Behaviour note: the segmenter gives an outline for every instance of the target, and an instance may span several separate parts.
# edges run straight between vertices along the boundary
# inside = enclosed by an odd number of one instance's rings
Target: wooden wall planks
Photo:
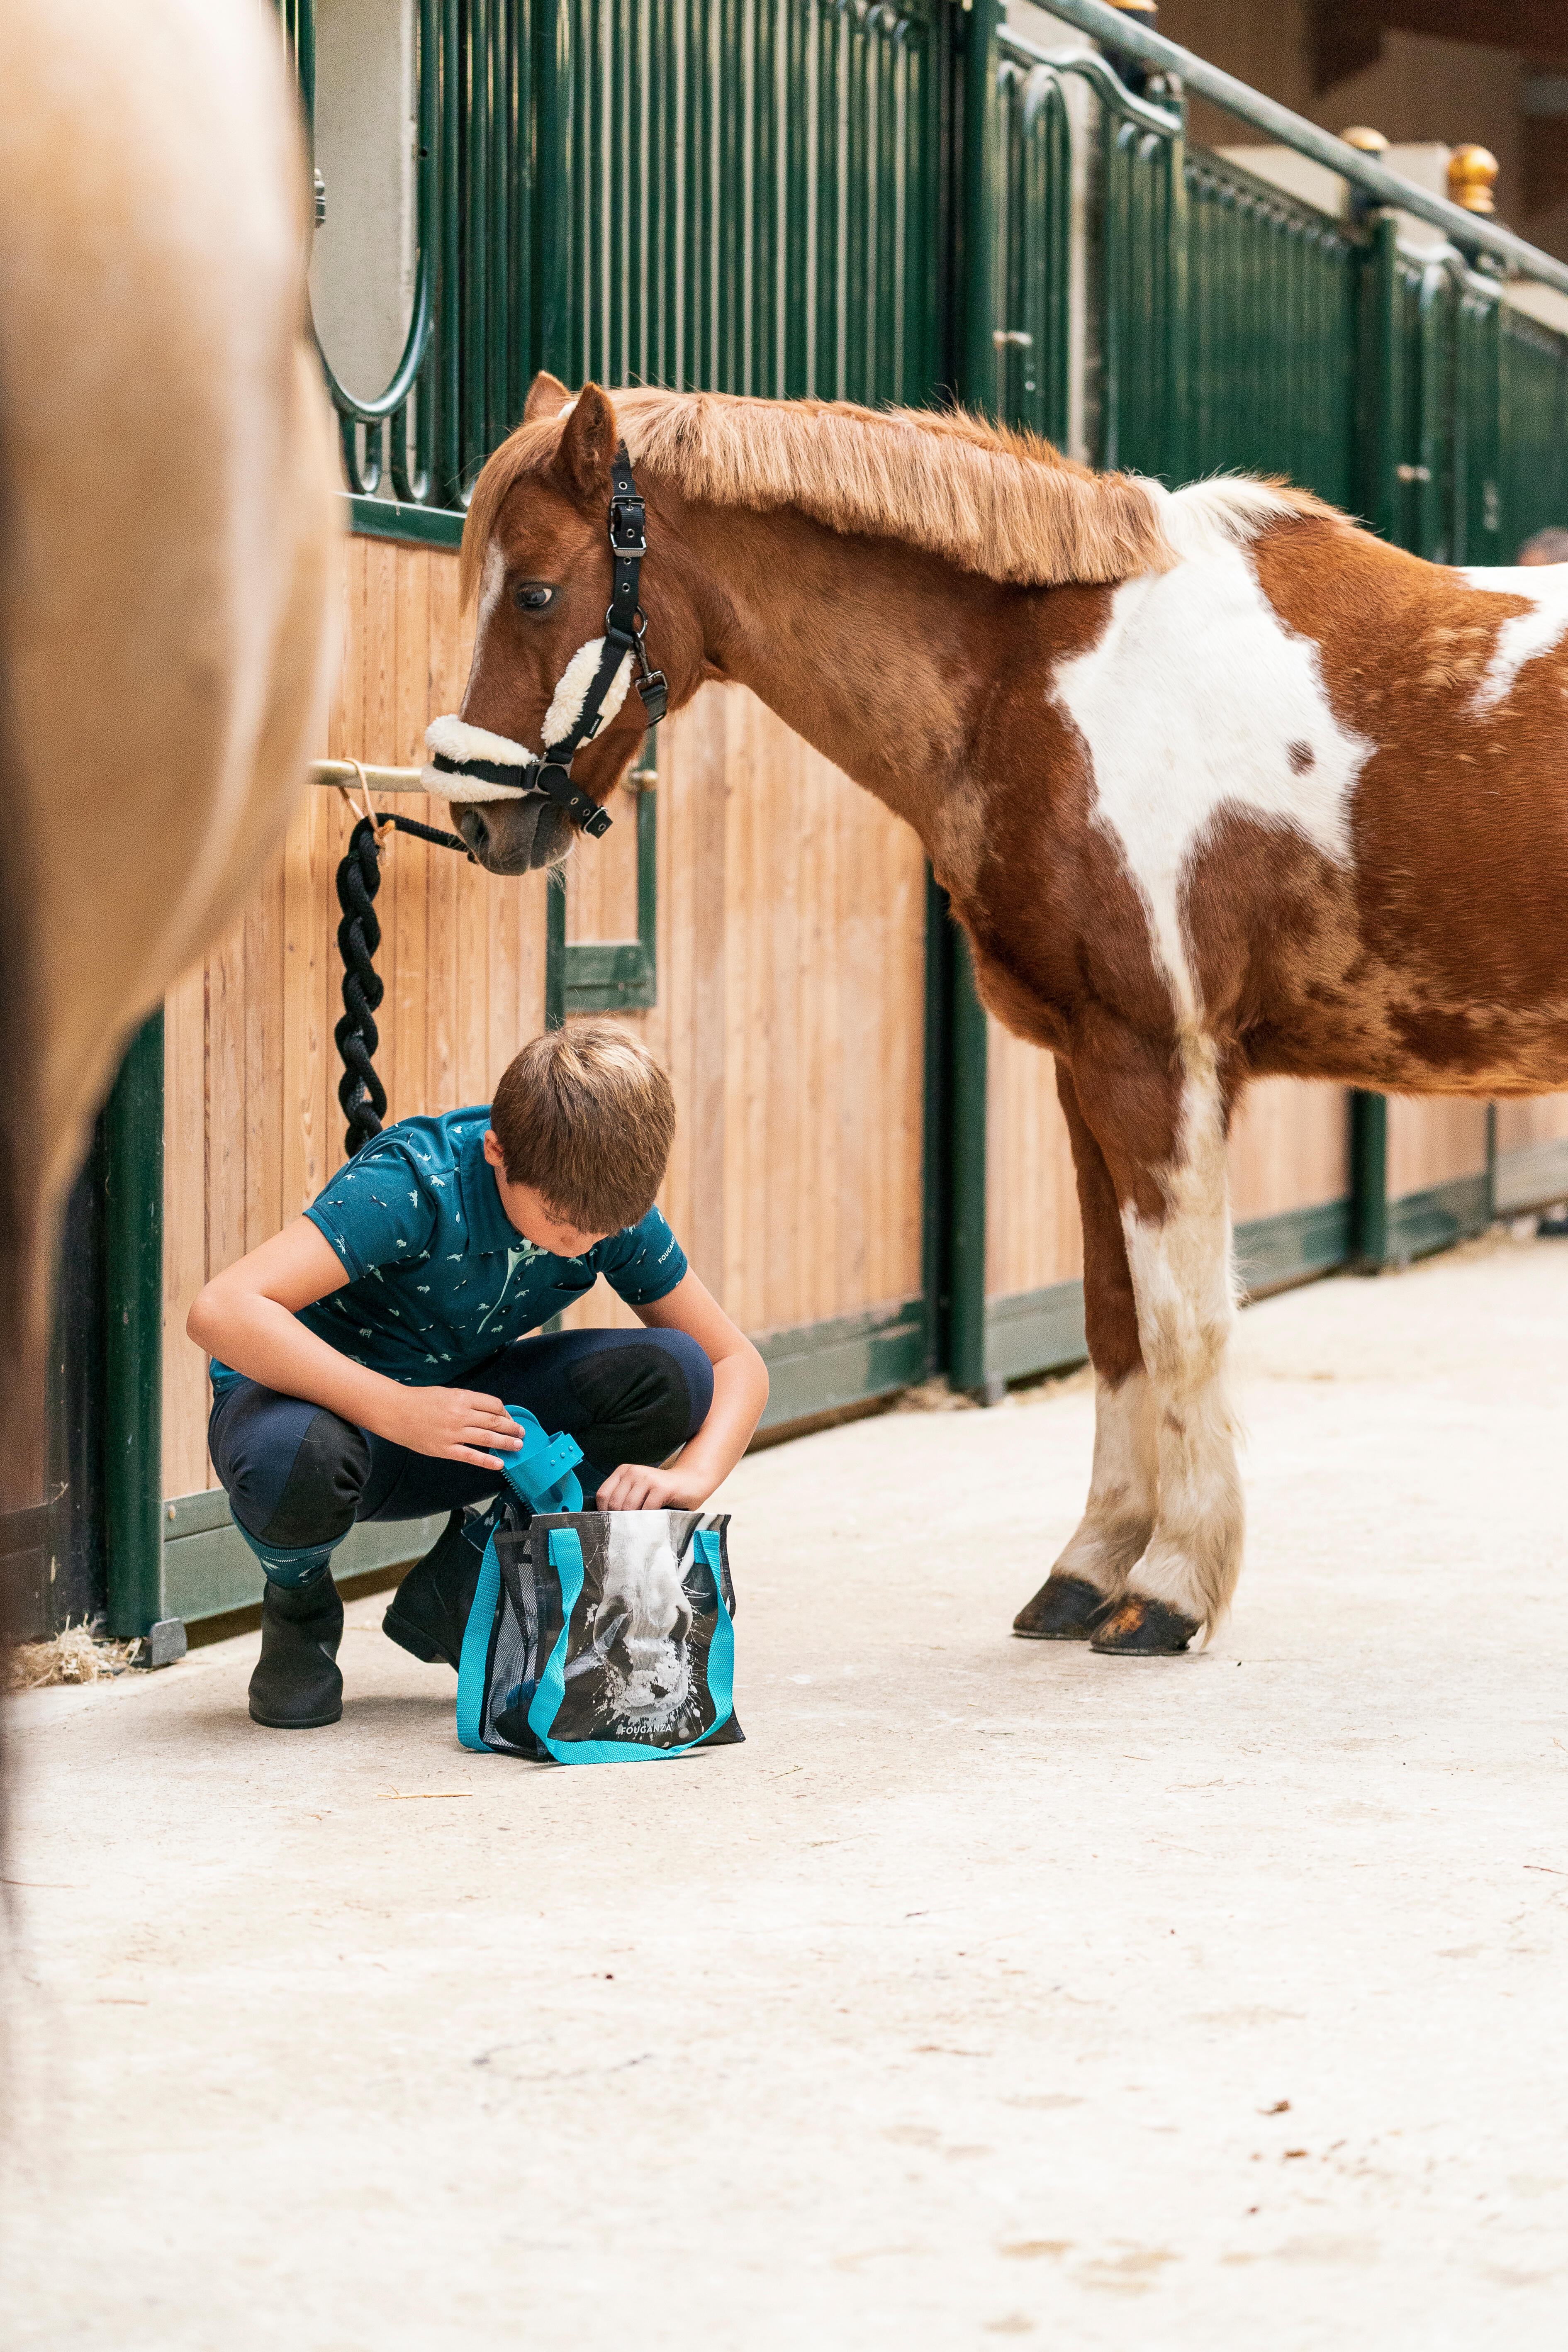
[[[1248,1087],[1232,1120],[1229,1151],[1233,1213],[1237,1222],[1318,1205],[1342,1198],[1349,1191],[1349,1118],[1347,1095],[1342,1087],[1270,1078]]]
[[[1546,1143],[1568,1140],[1568,1092],[1528,1100],[1499,1103],[1497,1113],[1497,1146],[1500,1155]]]
[[[214,1484],[205,1452],[205,1364],[183,1330],[191,1298],[205,1278],[276,1232],[319,1192],[343,1157],[332,1029],[341,1009],[335,873],[354,820],[337,793],[315,789],[303,797],[280,853],[242,919],[169,993],[165,1015],[164,1493],[176,1496]],[[376,906],[384,934],[377,964],[386,982],[377,1062],[389,1093],[389,1118],[486,1098],[494,1074],[543,1021],[543,877],[499,882],[445,851],[404,838],[390,848]],[[347,545],[342,672],[330,718],[325,752],[400,766],[419,761],[428,718],[458,703],[468,666],[469,628],[457,610],[455,556],[355,537]],[[403,812],[444,824],[446,805],[405,796]]]
[[[662,1202],[699,1271],[744,1328],[760,1334],[908,1299],[921,1290],[924,916],[924,860],[915,836],[741,688],[711,687],[659,732],[659,1003],[627,1018],[670,1068],[682,1120]],[[575,852],[568,898],[570,937],[626,937],[632,925],[626,877],[584,888],[575,879],[597,845]],[[633,1319],[601,1286],[567,1320],[594,1324]]]
[[[745,1327],[762,1332],[906,1299],[921,1289],[924,866],[916,838],[741,690],[711,688],[663,730],[659,754],[659,1003],[627,1020],[668,1062],[681,1122],[663,1202],[695,1265]],[[166,1011],[164,1487],[172,1496],[207,1487],[205,1362],[183,1332],[190,1299],[205,1279],[297,1215],[342,1160],[333,1025],[341,1009],[334,874],[354,820],[335,792],[309,792],[244,918],[169,994]],[[447,852],[403,839],[383,861],[379,1066],[393,1118],[484,1099],[508,1059],[543,1024],[544,877],[500,882]],[[342,670],[324,751],[392,765],[417,764],[428,718],[459,703],[470,649],[450,553],[356,537],[347,547]],[[574,853],[568,891],[569,937],[635,936],[635,808],[624,796],[611,835]],[[631,1320],[602,1286],[572,1320]],[[399,798],[404,812],[445,824],[444,805]]]
[[[1066,1125],[1056,1099],[1053,1059],[990,1023],[988,1051],[987,1292],[993,1298],[1021,1293],[1081,1276],[1082,1256],[1073,1172]],[[1348,1125],[1344,1090],[1272,1079],[1249,1088],[1233,1121],[1229,1157],[1234,1213],[1238,1222],[1337,1200],[1348,1188]]]
[[[1082,1247],[1072,1160],[1066,1123],[1057,1099],[1054,1056],[1012,1035],[993,1019],[987,1024],[986,1291],[992,1298],[1025,1292],[1082,1276]]]
[[[1487,1107],[1485,1103],[1453,1097],[1435,1097],[1419,1100],[1391,1098],[1388,1107],[1388,1190],[1391,1200],[1433,1188],[1457,1178],[1484,1174],[1487,1164]]]

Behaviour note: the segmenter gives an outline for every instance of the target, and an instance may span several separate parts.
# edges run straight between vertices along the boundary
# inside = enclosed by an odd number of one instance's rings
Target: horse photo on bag
[[[484,1744],[534,1754],[599,1745],[670,1751],[697,1743],[729,1744],[743,1737],[729,1706],[729,1624],[735,1606],[725,1541],[728,1516],[665,1511],[537,1515],[523,1531],[497,1531],[502,1594],[490,1656]],[[726,1656],[721,1671],[712,1654],[722,1624]]]

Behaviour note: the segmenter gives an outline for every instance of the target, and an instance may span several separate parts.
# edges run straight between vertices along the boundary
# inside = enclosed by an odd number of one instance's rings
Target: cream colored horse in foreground
[[[47,1258],[62,1198],[126,1040],[172,980],[234,912],[279,840],[324,714],[334,478],[323,392],[302,331],[308,204],[298,112],[274,13],[258,0],[54,0],[0,11],[0,1355],[5,1382],[0,1504],[14,1507],[36,1433],[36,1367]]]

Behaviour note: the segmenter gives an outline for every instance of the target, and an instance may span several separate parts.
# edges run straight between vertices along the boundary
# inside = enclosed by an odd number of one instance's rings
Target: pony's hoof
[[[1170,1655],[1184,1652],[1200,1624],[1160,1601],[1129,1594],[1094,1631],[1090,1647],[1099,1653],[1127,1656]]]
[[[1051,1576],[1014,1620],[1013,1633],[1025,1638],[1063,1641],[1085,1641],[1114,1604],[1089,1580],[1073,1575]]]

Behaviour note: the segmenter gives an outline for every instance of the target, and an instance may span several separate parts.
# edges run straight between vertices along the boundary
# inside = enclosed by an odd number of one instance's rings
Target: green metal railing
[[[938,377],[945,305],[947,130],[954,10],[941,0],[416,0],[417,129],[415,294],[405,348],[389,384],[374,398],[350,393],[324,360],[360,527],[390,526],[364,503],[376,491],[431,512],[396,517],[404,535],[454,536],[433,514],[459,515],[475,473],[520,416],[531,376],[544,366],[566,380],[900,402],[929,399]],[[283,0],[308,116],[314,103],[316,0]]]
[[[1191,478],[1223,468],[1263,472],[1286,470],[1336,504],[1354,507],[1355,351],[1361,247],[1337,225],[1218,156],[1195,151],[1185,159],[1189,299],[1185,353],[1188,425],[1183,471]]]

